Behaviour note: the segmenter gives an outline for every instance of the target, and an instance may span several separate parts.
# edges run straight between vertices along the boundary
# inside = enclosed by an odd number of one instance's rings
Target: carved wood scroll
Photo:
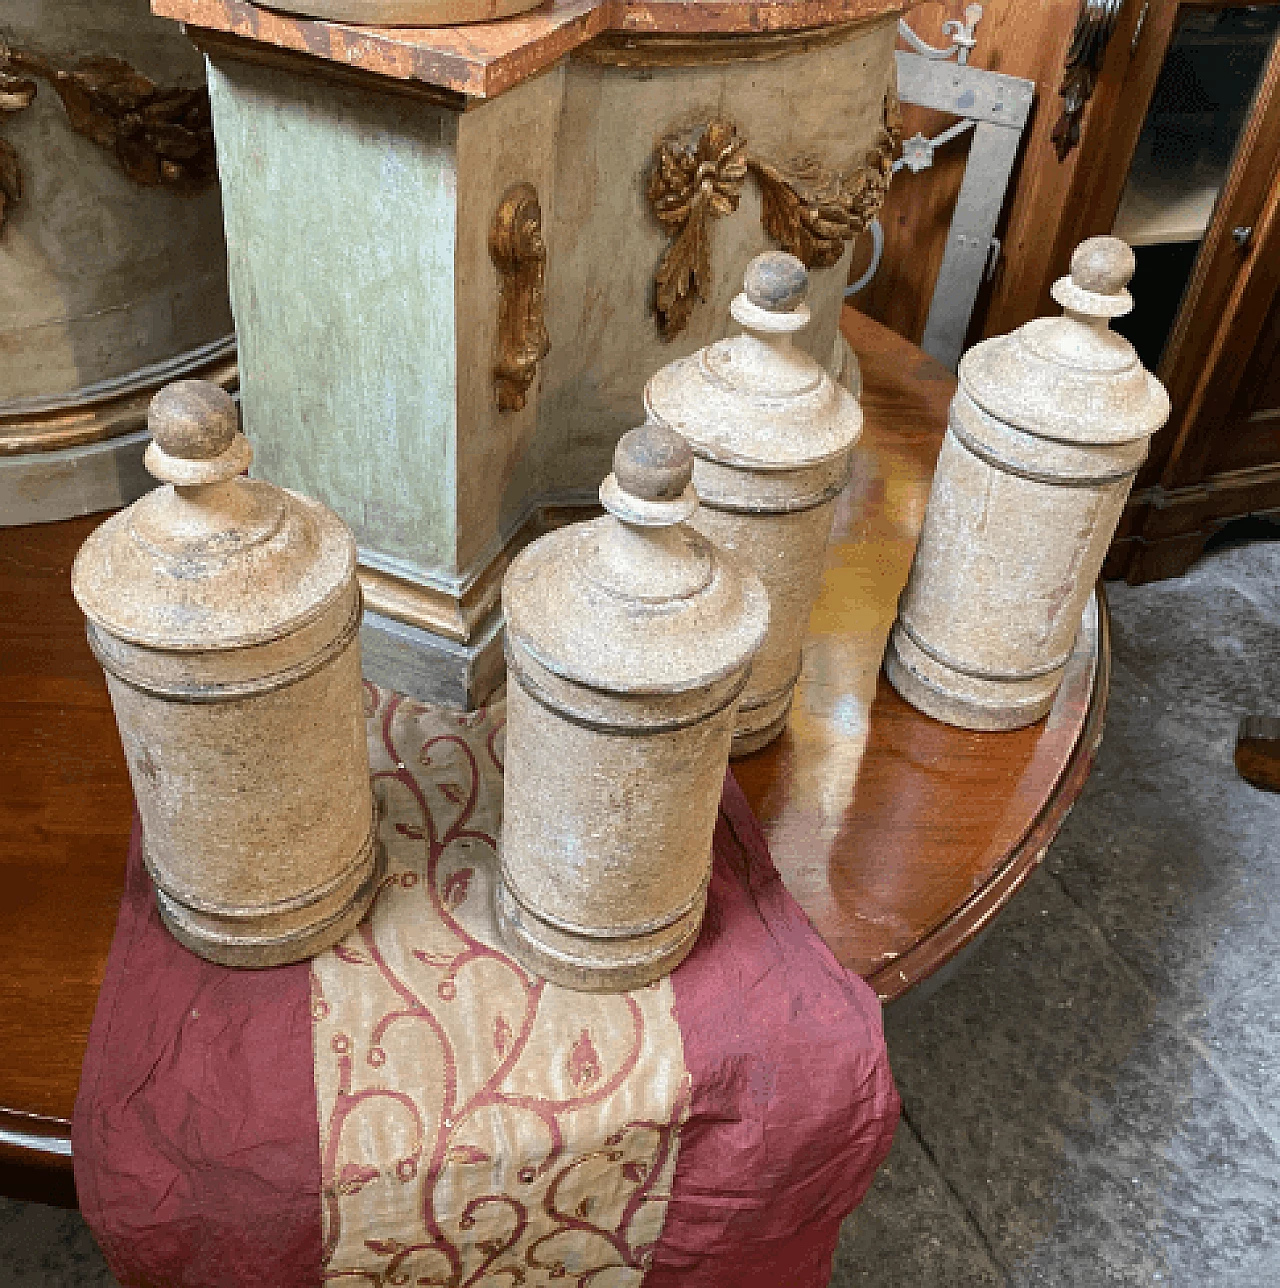
[[[526,405],[527,393],[536,375],[538,362],[551,350],[545,323],[544,306],[545,246],[542,235],[540,203],[533,185],[521,182],[508,190],[500,204],[490,232],[489,250],[500,277],[500,291],[497,348],[498,354],[494,374],[499,409],[504,412],[519,411]]]
[[[835,266],[847,245],[871,224],[883,206],[902,129],[897,93],[890,89],[885,98],[883,125],[864,163],[846,174],[806,155],[778,164],[746,153],[746,141],[731,122],[719,119],[685,136],[669,135],[658,144],[646,191],[655,214],[672,239],[655,272],[655,309],[661,334],[668,340],[685,328],[696,300],[703,299],[711,277],[709,228],[711,215],[726,215],[736,210],[747,171],[755,177],[762,194],[762,225],[766,234],[812,269]]]
[[[72,128],[112,154],[123,171],[141,186],[162,187],[186,196],[204,190],[217,176],[209,97],[205,87],[165,87],[154,82],[117,57],[97,56],[80,59],[73,67],[61,67],[45,54],[9,47],[0,40],[0,113],[22,110],[35,98],[38,79],[49,83],[61,101]],[[6,206],[22,197],[22,177],[18,154],[11,144],[0,138],[0,230],[3,226]]]

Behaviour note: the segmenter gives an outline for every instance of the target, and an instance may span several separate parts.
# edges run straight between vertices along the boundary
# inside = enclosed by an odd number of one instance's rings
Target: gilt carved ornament
[[[806,154],[778,163],[747,152],[747,141],[732,122],[719,117],[688,133],[667,135],[658,145],[648,179],[646,194],[654,213],[671,239],[655,273],[654,306],[662,338],[671,339],[686,327],[696,300],[703,300],[711,277],[710,232],[712,218],[735,212],[748,172],[757,180],[762,196],[762,225],[766,234],[811,269],[832,267],[839,262],[846,246],[868,227],[883,207],[902,130],[899,102],[892,88],[885,96],[882,128],[862,164],[844,172]]]
[[[166,188],[184,196],[207,188],[217,176],[210,107],[206,87],[161,86],[120,59],[107,56],[85,57],[66,67],[43,53],[11,47],[0,39],[0,123],[6,114],[25,110],[35,98],[39,80],[48,84],[60,98],[71,128],[112,154],[123,172],[141,186]],[[0,137],[0,228],[2,232],[8,206],[22,198],[23,182],[20,158],[12,144]]]
[[[524,408],[528,391],[536,375],[538,363],[551,350],[544,310],[545,245],[542,234],[541,211],[537,192],[530,183],[519,183],[508,190],[499,206],[490,231],[489,250],[500,277],[497,355],[494,372],[499,408],[506,413]]]

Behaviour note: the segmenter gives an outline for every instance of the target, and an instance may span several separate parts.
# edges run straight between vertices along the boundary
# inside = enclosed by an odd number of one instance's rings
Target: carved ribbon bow
[[[785,163],[773,163],[746,153],[746,141],[731,122],[717,118],[691,136],[668,136],[658,144],[646,191],[655,215],[672,239],[655,272],[655,308],[662,337],[669,340],[686,326],[696,299],[703,299],[711,276],[709,227],[711,215],[726,215],[736,210],[748,170],[755,176],[762,194],[762,222],[765,233],[812,269],[833,267],[840,261],[846,246],[876,218],[885,200],[893,170],[893,159],[901,137],[901,113],[895,91],[886,93],[882,128],[862,164],[843,173],[805,154]]]
[[[728,215],[737,209],[747,170],[745,142],[731,123],[715,118],[690,142],[671,135],[660,142],[646,192],[655,214],[672,239],[655,273],[655,305],[660,329],[665,339],[677,334],[687,324],[695,299],[704,299],[711,272],[708,227],[711,215]]]

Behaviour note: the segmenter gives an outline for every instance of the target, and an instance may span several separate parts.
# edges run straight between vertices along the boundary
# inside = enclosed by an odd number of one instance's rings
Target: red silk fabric
[[[122,907],[85,1059],[72,1134],[80,1207],[124,1288],[316,1288],[322,1277],[320,1173],[308,965],[238,972],[205,963],[178,945],[161,926],[135,832]],[[681,1135],[672,1197],[644,1288],[826,1288],[840,1222],[862,1198],[891,1143],[899,1112],[881,1031],[879,1005],[866,983],[841,969],[782,885],[756,821],[731,775],[722,802],[706,923],[695,951],[671,978],[686,1062],[692,1081],[692,1106]]]
[[[143,861],[136,821],[122,904],[85,1056],[71,1134],[79,1205],[117,1279],[128,1288],[316,1288],[321,1260],[320,1166],[313,1072],[308,963],[261,971],[234,971],[207,962],[184,949],[163,928]]]
[[[826,1288],[841,1222],[863,1198],[890,1146],[901,1109],[883,1042],[880,1005],[867,983],[841,967],[784,887],[772,862],[764,835],[731,773],[727,776],[714,842],[715,858],[706,919],[696,949],[671,978],[693,1093],[691,1112],[683,1127],[671,1203],[645,1288]]]

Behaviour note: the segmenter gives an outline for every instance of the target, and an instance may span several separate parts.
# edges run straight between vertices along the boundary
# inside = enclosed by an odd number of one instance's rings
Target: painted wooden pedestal
[[[172,25],[150,15],[143,0],[6,0],[0,7],[0,527],[46,522],[118,507],[153,486],[142,464],[147,404],[163,383],[185,377],[203,377],[234,388],[236,369],[213,141],[200,59]]]
[[[364,658],[369,677],[423,698],[470,707],[502,679],[500,583],[508,559],[563,507],[590,504],[620,435],[642,419],[641,389],[659,367],[722,336],[730,324],[728,307],[752,255],[779,244],[814,267],[808,349],[831,362],[851,242],[882,202],[893,146],[892,52],[900,1],[843,0],[797,3],[554,3],[523,17],[461,29],[389,30],[296,19],[231,0],[153,0],[154,12],[179,19],[207,56],[241,358],[244,420],[262,476],[328,503],[356,531],[365,601]]]

